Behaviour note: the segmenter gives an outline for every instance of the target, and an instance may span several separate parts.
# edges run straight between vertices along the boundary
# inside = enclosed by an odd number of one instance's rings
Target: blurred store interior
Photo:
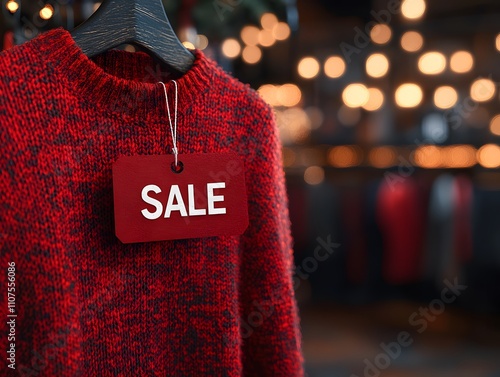
[[[282,140],[295,250],[294,284],[301,312],[306,371],[310,377],[378,376],[399,377],[500,377],[500,88],[500,2],[496,0],[465,0],[443,1],[417,0],[182,0],[163,1],[171,22],[185,46],[202,50],[228,71],[254,88],[274,108]],[[0,15],[0,50],[7,49],[56,26],[71,29],[88,17],[100,4],[81,0],[3,0]]]

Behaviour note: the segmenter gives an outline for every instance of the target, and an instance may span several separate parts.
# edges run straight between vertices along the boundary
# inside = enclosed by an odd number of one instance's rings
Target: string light
[[[440,167],[442,163],[442,157],[440,148],[436,146],[430,145],[425,146],[419,146],[413,154],[413,160],[416,165],[420,167],[431,169]]]
[[[284,22],[280,22],[274,26],[273,31],[272,29],[274,38],[278,41],[283,41],[289,38],[291,32],[290,28],[288,24]]]
[[[197,35],[196,42],[196,46],[199,50],[203,50],[207,48],[209,43],[209,42],[208,38],[204,35],[200,34],[201,35]]]
[[[495,41],[495,45],[497,50],[500,51],[500,35],[499,33],[496,37]]]
[[[368,75],[375,78],[379,78],[385,76],[389,69],[389,62],[387,58],[384,54],[378,53],[374,53],[367,58],[366,63],[366,71]]]
[[[435,75],[441,73],[445,70],[446,66],[446,59],[444,55],[439,52],[434,51],[425,53],[421,56],[418,62],[418,67],[421,72],[425,74],[431,75]]]
[[[258,90],[258,92],[264,100],[266,102],[271,106],[275,107],[280,105],[280,104],[277,98],[277,90],[278,90],[277,86],[270,84],[263,84]]]
[[[325,61],[324,66],[325,75],[331,78],[336,78],[340,77],[345,73],[346,65],[343,59],[339,56],[331,56]]]
[[[381,45],[385,44],[389,42],[392,36],[392,31],[390,27],[386,24],[377,24],[371,29],[370,33],[370,37],[373,42]]]
[[[386,146],[382,147],[377,147],[372,149],[369,153],[368,160],[371,165],[377,168],[387,168],[393,166],[397,164],[396,159],[396,154],[393,148]]]
[[[454,106],[458,100],[458,93],[453,87],[449,86],[441,86],[436,89],[434,93],[434,102],[435,106],[441,109],[448,109]]]
[[[311,79],[317,76],[319,72],[320,68],[319,62],[313,57],[306,57],[302,59],[301,60],[298,65],[298,72],[300,76],[307,79]]]
[[[473,68],[474,64],[474,60],[472,54],[466,51],[457,51],[451,56],[450,61],[450,69],[456,73],[467,73]]]
[[[485,102],[490,100],[494,97],[496,90],[494,82],[490,79],[482,78],[483,79],[478,79],[473,82],[471,86],[470,93],[472,99],[478,102]]]
[[[304,178],[305,182],[311,185],[317,185],[323,182],[325,177],[325,174],[324,169],[318,166],[310,166],[305,170],[304,174]]]
[[[262,53],[259,47],[255,46],[247,46],[243,49],[242,56],[243,60],[247,63],[250,64],[254,64],[258,63],[261,59],[262,57]]]
[[[277,101],[283,106],[288,107],[292,107],[298,105],[302,97],[302,94],[300,89],[297,85],[293,84],[285,84],[277,89]]]
[[[241,39],[246,45],[251,46],[255,46],[258,44],[259,38],[259,30],[257,27],[253,26],[245,26],[242,30],[240,34]]]
[[[194,44],[188,41],[184,41],[183,43],[182,41],[183,46],[187,48],[187,49],[194,50],[195,48]]]
[[[411,20],[415,20],[421,18],[425,12],[426,8],[426,4],[424,0],[404,0],[401,6],[401,11],[404,17]]]
[[[411,83],[407,83],[400,85],[397,89],[395,93],[395,100],[397,105],[403,108],[412,108],[418,106],[421,102],[423,98],[423,93],[421,88],[417,84]]]
[[[41,19],[45,20],[49,20],[53,15],[54,13],[54,9],[50,4],[46,4],[40,11],[39,14]]]
[[[423,46],[424,42],[423,38],[421,34],[415,31],[408,31],[403,34],[400,42],[403,49],[408,52],[416,52],[420,50]]]
[[[264,29],[259,31],[258,40],[260,45],[264,47],[269,47],[273,45],[276,41],[272,31]]]
[[[353,107],[354,108],[364,106],[368,102],[369,98],[369,92],[366,86],[360,83],[354,83],[347,86],[344,90],[342,94],[342,98],[345,105],[349,107]]]
[[[495,135],[500,136],[500,115],[495,115],[497,116],[493,117],[490,123],[490,126],[489,126],[491,133]]]
[[[232,59],[233,59],[239,56],[241,51],[241,47],[239,42],[235,39],[230,38],[225,40],[222,44],[221,48],[222,52],[227,58]]]
[[[477,158],[482,167],[489,168],[496,168],[500,167],[500,146],[493,144],[486,144],[479,149],[477,153]]]
[[[264,30],[272,31],[274,27],[278,24],[278,21],[277,16],[271,13],[266,13],[262,15],[261,20],[261,24]]]
[[[14,13],[19,9],[19,5],[16,1],[12,0],[10,0],[6,2],[6,7],[9,12],[13,14]]]
[[[328,152],[327,156],[329,164],[335,167],[343,168],[352,167],[356,166],[360,164],[362,160],[362,153],[359,147],[352,145],[346,145],[344,146],[339,146],[331,148]]]
[[[376,88],[368,88],[369,96],[368,102],[361,106],[366,110],[369,111],[374,111],[378,110],[383,106],[384,100],[384,95],[380,89]]]

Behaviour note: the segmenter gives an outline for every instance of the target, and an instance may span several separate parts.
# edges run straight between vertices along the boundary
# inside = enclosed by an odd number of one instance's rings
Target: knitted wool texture
[[[237,152],[245,162],[250,225],[243,235],[124,245],[114,235],[111,164],[120,156],[167,154],[172,152],[163,88],[156,82],[165,81],[173,109],[174,88],[169,75],[146,54],[111,51],[92,60],[84,55],[66,30],[55,29],[0,55],[0,245],[1,287],[7,287],[7,263],[16,263],[16,375],[30,376],[303,376],[298,319],[291,278],[292,251],[279,141],[272,112],[253,90],[230,77],[199,51],[191,70],[179,79],[178,145],[181,153]],[[2,371],[6,370],[7,330],[4,319],[0,341]],[[7,295],[2,291],[0,308],[7,310]]]

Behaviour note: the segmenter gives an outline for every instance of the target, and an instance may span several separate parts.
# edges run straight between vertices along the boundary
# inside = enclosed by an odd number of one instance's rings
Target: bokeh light
[[[320,70],[320,66],[318,61],[316,58],[312,57],[303,57],[305,58],[301,59],[298,65],[298,72],[300,76],[307,79],[311,79],[317,76]]]
[[[375,78],[379,78],[385,76],[389,69],[389,61],[385,55],[380,53],[374,53],[367,58],[366,63],[366,71],[368,75]]]
[[[344,59],[339,56],[331,56],[325,61],[324,66],[325,75],[328,77],[332,78],[336,78],[340,77],[344,74],[346,69],[346,65],[344,61]]]
[[[423,98],[423,93],[421,88],[417,84],[411,83],[406,83],[399,86],[396,91],[395,96],[395,100],[397,105],[403,108],[412,108],[418,106],[421,102]]]
[[[474,63],[474,59],[471,53],[467,51],[458,51],[453,54],[450,59],[450,68],[453,72],[458,73],[466,73],[472,70]]]
[[[491,79],[482,78],[474,81],[471,86],[470,90],[470,94],[472,99],[478,102],[485,102],[490,100],[494,97],[496,90],[495,84]]]
[[[433,52],[428,52],[424,54],[419,58],[418,65],[419,70],[424,74],[433,75],[439,74],[443,72],[446,68],[446,60],[445,56],[441,53],[436,51],[431,51]]]
[[[373,42],[377,44],[381,44],[382,45],[388,43],[391,39],[392,35],[392,31],[390,27],[386,24],[377,24],[371,29],[370,33],[370,37]]]
[[[426,8],[426,4],[424,0],[404,0],[401,6],[401,12],[405,18],[413,20],[421,18],[425,12]]]
[[[342,98],[345,105],[349,107],[360,107],[364,105],[368,102],[369,98],[369,92],[366,86],[360,83],[354,83],[347,86],[344,90],[342,94]]]
[[[420,50],[423,46],[424,42],[424,40],[422,36],[419,32],[413,31],[408,31],[403,34],[400,42],[403,49],[408,52],[416,52]]]
[[[452,107],[457,103],[458,99],[458,93],[453,87],[449,86],[441,86],[436,89],[434,93],[434,102],[435,106],[441,109],[448,109]]]

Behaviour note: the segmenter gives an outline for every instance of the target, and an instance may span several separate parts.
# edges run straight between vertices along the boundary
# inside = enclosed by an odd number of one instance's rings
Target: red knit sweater
[[[111,51],[90,61],[65,30],[56,29],[0,55],[0,244],[2,333],[0,338],[1,370],[24,376],[299,376],[303,375],[297,312],[291,281],[292,255],[289,222],[279,143],[272,113],[253,90],[229,76],[198,51],[192,69],[179,79],[179,109],[178,142],[180,153],[237,152],[245,162],[250,225],[243,235],[123,245],[114,235],[113,214],[112,163],[120,156],[171,154],[171,140],[163,90],[156,82],[165,81],[170,94],[174,92],[168,76],[146,54]],[[7,341],[7,306],[8,266],[15,262],[15,342]],[[5,356],[14,342],[16,371],[10,370]]]

